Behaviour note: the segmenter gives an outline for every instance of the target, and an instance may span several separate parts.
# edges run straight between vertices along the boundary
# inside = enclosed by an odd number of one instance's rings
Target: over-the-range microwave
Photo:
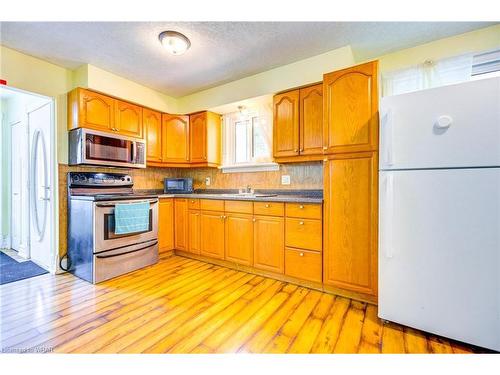
[[[83,128],[80,128],[69,131],[69,165],[91,165],[111,167],[138,168],[146,168],[146,145],[144,141],[130,137]]]

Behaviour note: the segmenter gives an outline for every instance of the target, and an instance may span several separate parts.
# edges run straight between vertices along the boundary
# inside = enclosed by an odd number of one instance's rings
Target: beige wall
[[[401,69],[413,65],[421,63],[428,59],[433,60],[437,60],[467,53],[478,52],[500,48],[500,24],[497,25],[454,36],[438,40],[411,48],[401,50],[378,57],[380,69],[381,73]]]
[[[299,86],[317,82],[322,80],[324,73],[329,72],[353,65],[355,62],[350,46],[346,46],[331,51],[257,74],[190,95],[179,98],[178,104],[180,112],[187,113],[219,106],[280,91]]]

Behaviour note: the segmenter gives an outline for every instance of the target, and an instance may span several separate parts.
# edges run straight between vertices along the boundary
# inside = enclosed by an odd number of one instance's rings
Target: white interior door
[[[477,168],[472,169],[389,171],[380,173],[379,269],[379,317],[451,338],[500,351],[500,168]]]
[[[53,196],[51,158],[51,151],[52,103],[47,103],[41,107],[28,113],[29,134],[30,144],[30,194],[31,198],[30,213],[31,218],[30,235],[30,244],[31,260],[45,268],[52,269],[52,265],[54,257],[54,249],[52,249],[52,237],[54,221],[53,206]]]
[[[22,256],[26,258],[29,257],[29,200],[28,171],[28,155],[27,126],[26,121],[22,120],[11,124],[11,144],[13,145],[11,150],[11,174],[12,178],[11,185],[11,200],[12,204],[11,209],[11,247],[15,250]]]

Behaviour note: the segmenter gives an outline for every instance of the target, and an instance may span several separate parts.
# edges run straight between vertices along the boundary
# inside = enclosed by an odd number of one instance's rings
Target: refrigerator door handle
[[[382,117],[382,129],[384,133],[384,158],[386,166],[390,166],[394,165],[394,161],[393,138],[393,112],[390,108]]]
[[[394,254],[393,249],[393,221],[394,213],[394,177],[392,173],[390,173],[386,176],[385,187],[385,199],[384,216],[383,220],[384,228],[382,235],[383,241],[383,245],[384,253],[386,258],[393,258]]]

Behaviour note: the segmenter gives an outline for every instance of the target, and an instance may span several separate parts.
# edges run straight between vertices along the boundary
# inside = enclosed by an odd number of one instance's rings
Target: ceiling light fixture
[[[159,34],[159,39],[161,43],[168,51],[174,55],[182,55],[190,48],[191,44],[190,40],[184,35],[178,32],[174,31],[164,31]]]

